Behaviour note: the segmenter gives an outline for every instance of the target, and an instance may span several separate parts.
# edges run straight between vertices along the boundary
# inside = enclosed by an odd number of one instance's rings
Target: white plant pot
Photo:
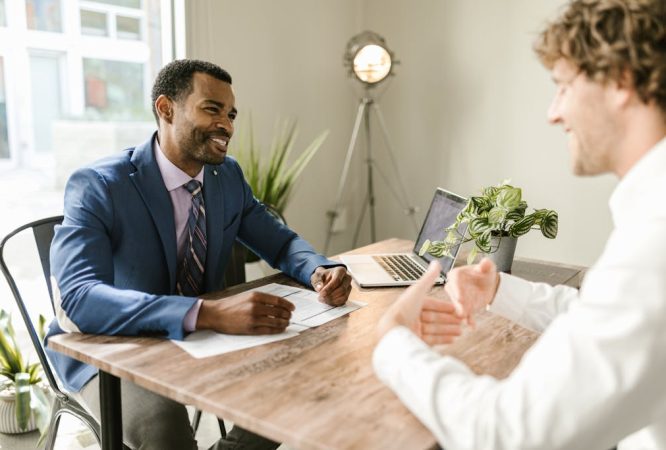
[[[16,411],[15,394],[13,393],[2,392],[0,395],[0,432],[7,434],[16,434],[29,432],[37,429],[36,423],[33,413],[30,417],[27,428],[24,430],[20,429],[16,417]]]

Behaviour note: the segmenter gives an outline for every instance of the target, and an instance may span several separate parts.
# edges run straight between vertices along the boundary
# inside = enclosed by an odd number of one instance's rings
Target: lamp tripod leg
[[[414,215],[417,210],[415,206],[410,205],[403,180],[400,174],[391,143],[381,110],[377,102],[373,102],[372,105],[376,113],[386,148],[390,158],[396,177],[402,198],[403,207],[406,212],[411,218],[412,223],[416,234],[419,230],[419,226]]]
[[[365,97],[360,100],[357,112],[352,133],[346,154],[341,177],[337,190],[336,198],[333,211],[328,211],[329,220],[328,227],[324,249],[324,255],[328,254],[329,247],[333,232],[333,225],[339,213],[340,205],[353,154],[356,144],[361,123],[365,116],[366,109],[371,100]]]
[[[361,227],[369,201],[369,195],[370,194],[366,193],[366,197],[363,203],[362,209],[359,215],[356,225],[353,240],[352,248],[356,248]]]

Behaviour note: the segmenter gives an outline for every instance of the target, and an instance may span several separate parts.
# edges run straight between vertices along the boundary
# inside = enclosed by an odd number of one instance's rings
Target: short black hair
[[[232,84],[232,78],[228,72],[215,64],[206,61],[191,59],[174,60],[161,69],[156,78],[152,90],[152,110],[159,128],[159,117],[156,110],[155,105],[156,100],[160,95],[164,95],[175,101],[179,101],[189,95],[193,91],[192,80],[195,73],[204,73],[227,83]]]

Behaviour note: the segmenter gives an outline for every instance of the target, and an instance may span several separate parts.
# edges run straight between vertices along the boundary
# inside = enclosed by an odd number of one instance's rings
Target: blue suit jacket
[[[145,143],[76,171],[68,181],[65,192],[63,225],[57,227],[51,249],[51,270],[56,283],[55,296],[57,320],[51,324],[48,336],[70,331],[110,335],[146,335],[180,339],[184,338],[183,319],[197,299],[175,295],[177,255],[173,207],[153,154],[153,136]],[[292,231],[274,219],[254,197],[236,161],[228,156],[222,165],[205,165],[203,186],[206,209],[208,242],[205,273],[205,290],[212,291],[223,289],[224,272],[234,241],[238,239],[270,264],[306,285],[316,267],[340,265],[315,253],[311,246]],[[55,352],[47,350],[56,371],[68,390],[77,391],[96,373],[96,369]]]

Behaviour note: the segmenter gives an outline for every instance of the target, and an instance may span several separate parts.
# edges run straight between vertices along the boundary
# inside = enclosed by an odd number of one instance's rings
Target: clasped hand
[[[429,296],[428,293],[442,270],[438,262],[431,263],[427,271],[419,281],[404,291],[379,321],[377,331],[380,338],[395,326],[404,326],[410,329],[430,345],[450,343],[461,334],[463,321],[475,326],[474,315],[488,305],[494,297],[499,283],[499,278],[494,263],[485,257],[478,265],[456,268],[449,272],[445,289],[450,301]]]

